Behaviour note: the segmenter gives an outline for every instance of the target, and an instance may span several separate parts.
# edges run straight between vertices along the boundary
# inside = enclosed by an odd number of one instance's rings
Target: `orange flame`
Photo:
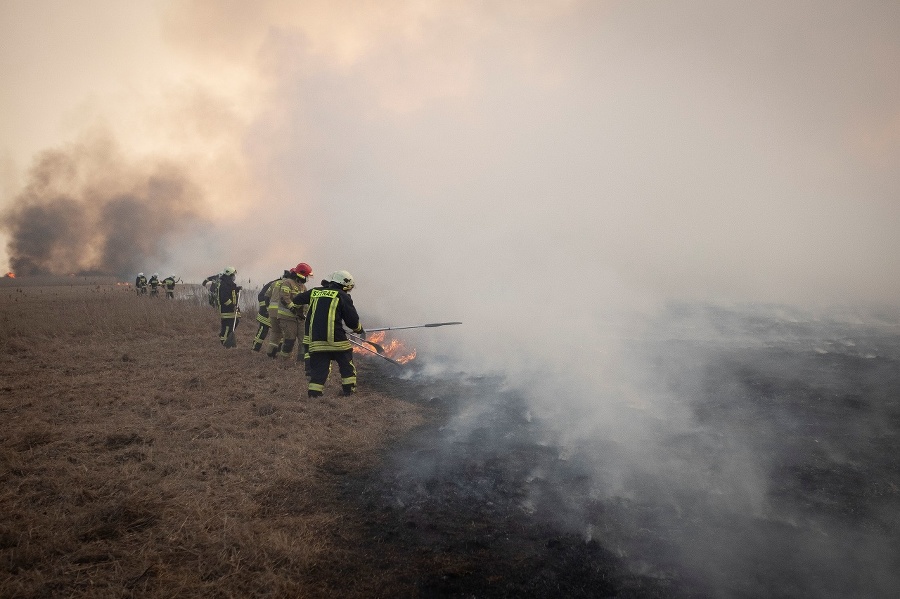
[[[16,278],[16,276],[13,272],[9,272],[5,274],[6,278]]]
[[[366,340],[383,345],[384,355],[402,364],[406,364],[416,358],[416,349],[408,350],[398,339],[390,339],[387,343],[383,343],[386,335],[384,331],[380,331],[368,335]],[[353,350],[359,353],[368,353],[366,350],[357,346]]]

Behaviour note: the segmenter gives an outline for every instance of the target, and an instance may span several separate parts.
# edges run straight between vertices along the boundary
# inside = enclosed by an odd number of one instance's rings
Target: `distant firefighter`
[[[218,282],[218,303],[221,323],[220,330],[220,340],[224,347],[229,348],[235,347],[236,343],[234,330],[240,319],[239,296],[242,287],[236,285],[235,281],[236,269],[229,266],[223,270]]]
[[[158,297],[158,293],[160,284],[159,276],[158,273],[154,273],[149,279],[150,291],[150,297]]]
[[[360,323],[360,319],[349,293],[356,286],[352,275],[346,271],[335,271],[328,280],[322,280],[322,286],[304,292],[292,298],[292,303],[299,305],[308,305],[304,342],[308,344],[310,356],[310,379],[308,385],[308,397],[322,397],[332,360],[336,361],[340,371],[343,394],[348,395],[355,393],[357,380],[356,371],[352,358],[352,346],[343,327],[344,324],[365,339],[365,332]]]
[[[281,279],[279,278],[266,283],[262,288],[258,294],[258,312],[256,319],[259,324],[258,329],[251,348],[254,351],[260,351],[271,327],[271,321],[268,314],[268,308],[271,298],[270,287]]]
[[[293,304],[291,300],[294,296],[303,293],[306,289],[304,284],[312,273],[311,267],[305,263],[300,263],[288,271],[285,271],[284,276],[270,287],[270,300],[268,311],[272,336],[269,342],[268,356],[273,358],[280,357],[285,359],[289,358],[300,335],[300,323],[305,319],[305,306]],[[298,348],[299,358],[302,359],[302,348]]]
[[[206,278],[202,283],[204,287],[209,283],[208,293],[209,291],[208,299],[209,305],[218,308],[219,288],[220,279],[224,273],[220,272]]]
[[[147,291],[147,279],[143,272],[137,274],[135,282],[135,290],[138,295],[146,295]]]
[[[175,286],[177,281],[176,276],[173,274],[163,279],[162,284],[165,289],[167,299],[174,299],[174,294]]]

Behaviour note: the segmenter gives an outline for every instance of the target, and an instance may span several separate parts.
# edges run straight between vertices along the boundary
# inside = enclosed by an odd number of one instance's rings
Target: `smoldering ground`
[[[9,235],[7,247],[11,269],[18,275],[99,273],[129,278],[135,274],[167,259],[169,247],[188,231],[195,235],[206,220],[201,215],[204,200],[183,167],[170,161],[153,159],[128,159],[111,139],[100,136],[87,138],[59,149],[45,151],[37,157],[24,187],[2,214],[2,226]]]
[[[436,402],[445,401],[451,415],[441,430],[429,430],[398,453],[364,496],[396,522],[395,534],[420,552],[449,552],[466,565],[433,574],[425,585],[438,596],[506,596],[827,597],[892,597],[900,587],[897,566],[900,561],[900,469],[897,461],[900,376],[900,338],[897,321],[813,317],[766,306],[730,308],[680,304],[655,317],[651,328],[621,344],[620,387],[599,392],[553,378],[553,393],[537,380],[514,386],[504,377],[471,379],[445,396],[435,383]],[[507,576],[497,576],[497,561],[506,563]],[[458,517],[459,526],[447,526],[448,513]]]

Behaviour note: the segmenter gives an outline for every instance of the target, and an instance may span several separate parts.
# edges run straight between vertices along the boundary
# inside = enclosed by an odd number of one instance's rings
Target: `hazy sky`
[[[900,216],[900,4],[892,1],[651,1],[365,2],[229,1],[1,0],[0,8],[0,190],[4,207],[20,201],[36,159],[43,151],[84,152],[98,137],[116,144],[122,162],[137,166],[160,160],[178,164],[203,194],[208,222],[169,241],[170,253],[144,269],[200,278],[233,263],[245,276],[267,279],[301,260],[311,263],[319,276],[341,267],[354,273],[380,310],[457,317],[472,303],[465,293],[490,294],[489,311],[513,304],[521,315],[542,309],[536,289],[571,284],[601,303],[631,304],[673,297],[806,302],[896,301],[900,285],[897,268]]]

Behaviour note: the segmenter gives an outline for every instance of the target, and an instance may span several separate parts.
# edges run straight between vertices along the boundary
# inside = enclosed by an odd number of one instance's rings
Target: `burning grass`
[[[360,354],[371,353],[370,347],[375,344],[380,347],[380,352],[394,361],[401,364],[406,364],[414,360],[417,354],[416,349],[408,349],[400,340],[392,338],[386,341],[386,335],[384,331],[380,331],[369,334],[367,337],[368,344],[364,346],[354,346],[354,354]]]
[[[362,388],[351,401],[338,396],[339,380],[329,380],[324,400],[307,401],[302,367],[275,363],[248,349],[255,329],[249,317],[238,330],[239,348],[225,351],[217,341],[218,322],[214,311],[198,302],[140,298],[128,286],[94,282],[78,285],[64,279],[60,285],[0,287],[0,372],[2,376],[0,459],[0,597],[131,597],[368,596],[413,594],[397,574],[376,568],[358,507],[340,498],[344,479],[377,465],[386,445],[422,423],[425,416],[420,406],[374,391],[365,383],[382,377],[374,360],[357,359]]]

